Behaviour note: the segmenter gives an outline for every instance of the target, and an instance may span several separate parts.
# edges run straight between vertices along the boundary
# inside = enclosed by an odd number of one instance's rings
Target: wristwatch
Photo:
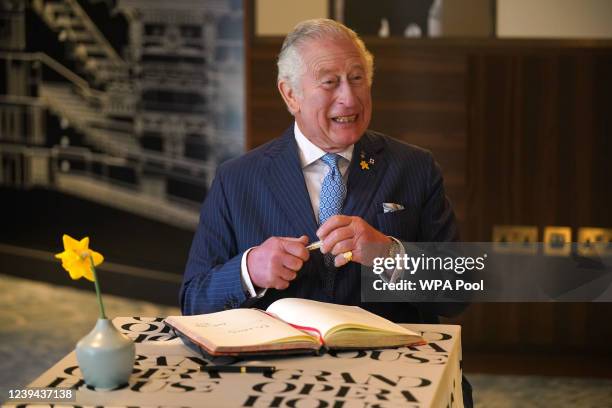
[[[389,236],[390,240],[392,241],[388,251],[387,257],[390,258],[395,258],[398,253],[399,255],[402,251],[402,245],[394,238]]]

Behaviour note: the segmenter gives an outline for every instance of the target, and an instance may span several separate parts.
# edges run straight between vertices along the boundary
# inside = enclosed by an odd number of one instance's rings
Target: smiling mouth
[[[348,115],[346,116],[341,116],[333,117],[332,120],[333,121],[337,123],[352,123],[356,121],[357,115]]]

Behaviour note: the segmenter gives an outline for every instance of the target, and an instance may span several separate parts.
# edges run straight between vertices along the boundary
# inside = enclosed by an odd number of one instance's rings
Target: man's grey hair
[[[300,80],[306,68],[301,57],[299,48],[308,41],[319,39],[346,39],[350,40],[355,44],[362,55],[366,63],[366,75],[369,86],[372,82],[374,66],[374,59],[372,54],[368,51],[360,37],[354,31],[340,23],[330,19],[324,19],[323,18],[303,21],[294,27],[293,31],[288,34],[284,41],[277,61],[278,71],[277,82],[286,81],[295,92],[301,94]]]

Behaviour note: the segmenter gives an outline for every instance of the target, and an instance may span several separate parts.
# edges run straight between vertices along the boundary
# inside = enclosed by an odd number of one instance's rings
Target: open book
[[[265,312],[257,309],[234,309],[215,313],[187,316],[171,316],[165,319],[165,323],[211,356],[249,354],[265,354],[277,352],[294,352],[315,351],[323,347],[334,349],[359,349],[392,347],[425,343],[424,339],[416,333],[359,307],[333,304],[298,298],[285,298],[273,302]]]

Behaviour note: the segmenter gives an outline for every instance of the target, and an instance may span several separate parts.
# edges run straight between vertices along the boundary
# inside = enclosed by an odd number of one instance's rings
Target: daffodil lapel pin
[[[373,165],[375,164],[375,160],[371,157],[366,160],[366,157],[365,152],[361,151],[360,154],[360,163],[359,163],[361,170],[370,170]]]

